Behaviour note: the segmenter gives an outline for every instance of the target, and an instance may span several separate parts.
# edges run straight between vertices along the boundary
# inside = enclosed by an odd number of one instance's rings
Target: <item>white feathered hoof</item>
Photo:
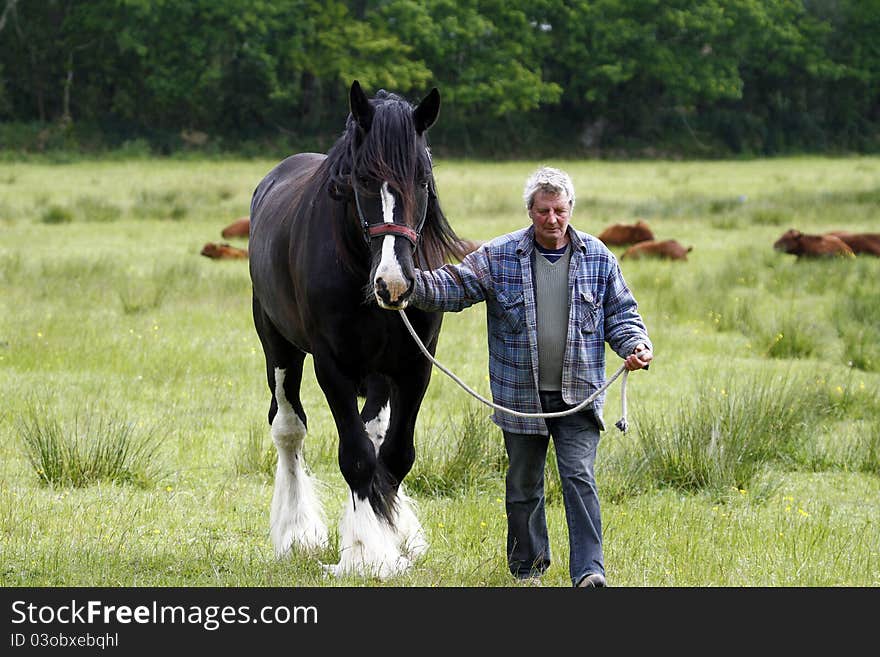
[[[397,496],[397,513],[395,525],[399,549],[413,560],[425,554],[429,546],[425,533],[416,513],[417,506],[414,500],[407,495],[401,484]]]
[[[321,503],[316,493],[314,482],[304,463],[303,446],[307,428],[285,396],[284,385],[285,369],[275,368],[277,412],[271,423],[271,434],[278,456],[270,514],[270,532],[276,555],[281,558],[292,549],[312,551],[324,548],[328,542],[328,534]]]
[[[376,515],[368,500],[356,498],[355,504],[348,505],[344,514],[340,521],[340,561],[336,564],[324,566],[325,572],[337,576],[352,575],[384,579],[405,573],[412,567],[412,560],[401,551],[398,531]]]
[[[276,556],[280,558],[288,554],[292,549],[310,551],[316,551],[325,548],[328,543],[328,532],[319,501],[316,494],[312,478],[301,468],[295,468],[293,473],[279,461],[276,471],[275,484],[270,513],[270,532]]]

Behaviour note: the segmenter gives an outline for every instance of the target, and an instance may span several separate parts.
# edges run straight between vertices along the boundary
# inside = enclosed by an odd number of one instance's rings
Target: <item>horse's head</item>
[[[355,133],[351,146],[351,167],[349,179],[357,215],[371,254],[370,283],[372,293],[381,308],[404,309],[413,287],[414,273],[414,256],[426,218],[432,181],[431,160],[427,145],[426,132],[438,117],[440,100],[436,87],[415,107],[397,96],[380,91],[372,101],[367,98],[358,82],[354,81],[350,90],[350,107]]]

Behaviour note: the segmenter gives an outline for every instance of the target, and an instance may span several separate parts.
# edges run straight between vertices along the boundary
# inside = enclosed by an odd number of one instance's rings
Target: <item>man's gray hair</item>
[[[523,196],[527,210],[530,210],[537,192],[542,191],[552,194],[563,194],[567,196],[570,202],[571,209],[573,210],[575,202],[574,186],[570,177],[566,172],[556,168],[544,166],[535,171],[526,181]]]

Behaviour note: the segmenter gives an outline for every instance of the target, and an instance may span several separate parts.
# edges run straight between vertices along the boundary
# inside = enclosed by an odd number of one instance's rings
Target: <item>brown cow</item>
[[[237,237],[249,237],[250,216],[245,216],[238,219],[224,228],[221,232],[221,236],[226,239]]]
[[[205,244],[201,251],[201,255],[214,259],[248,259],[248,251],[245,249],[237,248],[225,243],[219,244],[209,242]]]
[[[621,246],[634,244],[645,241],[651,241],[655,239],[654,235],[646,222],[640,220],[634,224],[629,225],[620,223],[610,225],[597,236],[604,244],[611,246]]]
[[[805,234],[795,229],[789,229],[773,245],[774,250],[796,255],[798,259],[802,258],[842,256],[855,257],[853,250],[837,236],[829,235]]]
[[[647,257],[653,257],[674,260],[687,260],[687,254],[692,251],[692,246],[685,247],[675,240],[669,240],[659,241],[650,240],[640,242],[630,247],[620,256],[621,258],[636,259]]]
[[[829,231],[826,235],[836,236],[851,248],[855,254],[864,254],[880,256],[880,233],[853,233],[845,231]]]

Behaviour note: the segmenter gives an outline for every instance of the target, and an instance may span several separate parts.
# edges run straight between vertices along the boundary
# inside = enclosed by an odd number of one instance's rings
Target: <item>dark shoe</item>
[[[596,573],[591,573],[584,576],[577,584],[577,588],[591,588],[606,587],[606,579],[602,574]]]

